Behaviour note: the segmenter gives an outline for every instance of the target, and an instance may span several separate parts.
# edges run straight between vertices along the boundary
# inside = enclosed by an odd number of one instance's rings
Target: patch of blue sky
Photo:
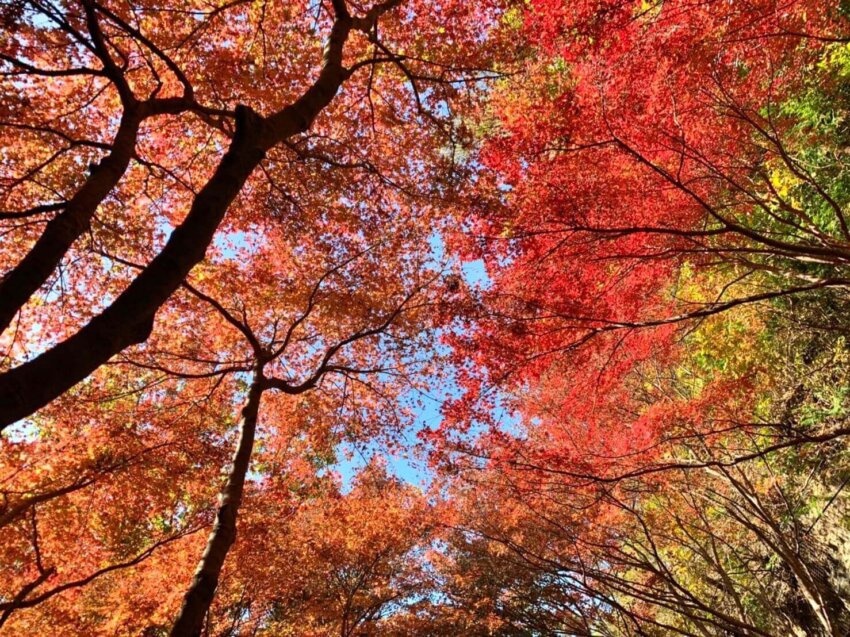
[[[421,406],[415,414],[412,425],[406,428],[394,442],[390,450],[389,445],[379,442],[359,445],[348,442],[343,443],[336,448],[337,462],[328,469],[337,473],[342,481],[343,491],[347,492],[351,487],[355,476],[377,456],[381,459],[390,474],[401,480],[424,489],[430,485],[431,476],[427,468],[427,460],[419,454],[418,450],[420,441],[417,435],[422,431],[435,428],[439,425],[442,419],[441,409],[444,402],[440,397],[420,392],[412,392],[403,399],[411,404],[416,398]]]
[[[406,429],[392,449],[378,443],[360,446],[344,443],[337,448],[337,462],[328,468],[337,473],[342,481],[344,491],[350,489],[357,474],[377,455],[382,458],[390,474],[412,485],[427,489],[432,480],[426,458],[422,457],[419,434],[424,431],[437,429],[443,420],[442,409],[445,404],[461,395],[461,389],[452,374],[440,380],[435,379],[428,392],[412,391],[402,399],[409,405],[420,405],[415,411],[412,425]],[[434,263],[457,265],[467,285],[485,290],[490,284],[484,263],[480,260],[451,264],[452,258],[447,252],[443,236],[436,231],[429,237],[430,259]],[[493,415],[499,429],[515,435],[523,435],[517,416],[505,408],[497,406]],[[484,425],[474,425],[468,431],[468,436],[474,437],[485,432]],[[436,355],[446,354],[448,350],[435,339]],[[503,402],[497,397],[497,405]]]

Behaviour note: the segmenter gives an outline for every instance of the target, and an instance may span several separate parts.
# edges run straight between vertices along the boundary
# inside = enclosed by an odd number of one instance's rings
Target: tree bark
[[[236,110],[236,131],[229,149],[211,178],[197,195],[186,218],[175,230],[163,249],[112,304],[72,336],[32,360],[0,375],[0,431],[44,406],[85,378],[114,355],[131,345],[144,342],[151,332],[156,312],[179,286],[194,266],[200,262],[228,208],[268,149],[293,135],[306,131],[321,111],[330,103],[350,73],[342,64],[343,48],[354,23],[351,17],[335,20],[325,51],[323,66],[315,82],[294,102],[268,118],[263,118],[248,107],[240,105]],[[369,21],[359,28],[366,28],[378,18],[379,12],[370,16]],[[382,9],[387,11],[397,3],[389,1]]]
[[[237,109],[237,129],[229,149],[211,178],[197,195],[186,218],[174,231],[163,249],[112,304],[72,336],[36,358],[0,375],[0,430],[35,411],[57,397],[83,379],[114,355],[130,345],[145,341],[150,333],[156,311],[178,287],[194,266],[202,260],[217,228],[228,208],[265,154],[262,145],[263,123],[261,118],[245,106]]]
[[[92,218],[97,208],[122,177],[126,170],[132,157],[141,120],[135,107],[125,110],[114,140],[111,151],[91,173],[77,192],[69,201],[64,211],[49,221],[40,237],[23,259],[0,279],[0,333],[6,330],[18,311],[47,280],[71,246],[90,226]]]
[[[264,388],[262,370],[258,368],[242,411],[239,439],[225,486],[220,494],[219,505],[214,526],[179,613],[170,633],[171,637],[198,637],[201,633],[204,620],[214,596],[225,559],[236,538],[236,521],[243,494],[245,478],[250,464],[261,398]]]

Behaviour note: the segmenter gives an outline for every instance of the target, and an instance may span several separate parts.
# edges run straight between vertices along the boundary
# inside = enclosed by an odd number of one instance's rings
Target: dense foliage
[[[850,322],[850,6],[838,1],[552,0],[309,0],[8,0],[0,5],[0,633],[14,635],[549,635],[840,636],[850,633]],[[418,455],[421,485],[394,474],[392,457]]]

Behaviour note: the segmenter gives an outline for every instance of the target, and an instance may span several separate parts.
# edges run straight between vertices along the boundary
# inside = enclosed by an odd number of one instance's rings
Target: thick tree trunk
[[[97,208],[122,177],[126,170],[132,157],[141,120],[136,108],[132,108],[124,113],[112,146],[112,150],[91,173],[77,192],[69,201],[64,211],[48,222],[42,234],[21,262],[0,279],[0,334],[8,327],[17,312],[47,280],[72,245],[90,226],[92,218]]]
[[[116,353],[131,345],[146,340],[151,330],[156,311],[178,287],[194,266],[202,260],[217,228],[229,207],[254,169],[264,157],[262,119],[246,107],[242,107],[236,134],[229,149],[212,177],[197,195],[189,212],[182,224],[175,229],[165,247],[110,306],[71,337],[29,362],[0,375],[0,430],[37,410],[82,380]]]
[[[242,498],[245,478],[250,464],[260,403],[264,388],[262,374],[259,370],[250,389],[247,401],[242,410],[239,439],[226,484],[221,493],[216,520],[205,549],[170,635],[174,637],[196,637],[200,635],[205,617],[212,601],[226,556],[236,537],[236,522]]]
[[[38,410],[85,378],[114,355],[131,345],[145,341],[151,332],[156,312],[201,260],[228,208],[268,149],[293,135],[306,131],[320,112],[329,104],[349,74],[342,64],[343,48],[353,24],[351,17],[335,21],[325,52],[324,64],[317,79],[298,100],[265,120],[245,105],[236,108],[236,131],[230,147],[212,177],[197,195],[186,218],[175,230],[163,249],[112,304],[72,336],[34,359],[0,375],[0,430]],[[375,13],[366,26],[378,18]],[[385,11],[395,4],[387,3]]]

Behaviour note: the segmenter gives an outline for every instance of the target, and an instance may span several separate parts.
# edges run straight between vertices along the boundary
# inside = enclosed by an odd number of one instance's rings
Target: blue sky
[[[441,410],[443,403],[459,394],[459,388],[453,383],[444,383],[434,387],[429,394],[418,394],[410,399],[420,398],[423,404],[411,427],[401,435],[401,451],[391,452],[379,444],[354,447],[346,442],[338,447],[338,462],[330,468],[341,476],[344,490],[349,489],[356,474],[376,453],[383,458],[390,473],[407,482],[419,486],[428,486],[429,475],[423,459],[414,457],[414,450],[419,442],[418,433],[423,430],[436,428],[442,420]],[[461,265],[462,275],[469,286],[486,286],[489,280],[482,260],[476,260]],[[446,258],[443,238],[436,232],[429,241],[435,262],[445,262]]]

